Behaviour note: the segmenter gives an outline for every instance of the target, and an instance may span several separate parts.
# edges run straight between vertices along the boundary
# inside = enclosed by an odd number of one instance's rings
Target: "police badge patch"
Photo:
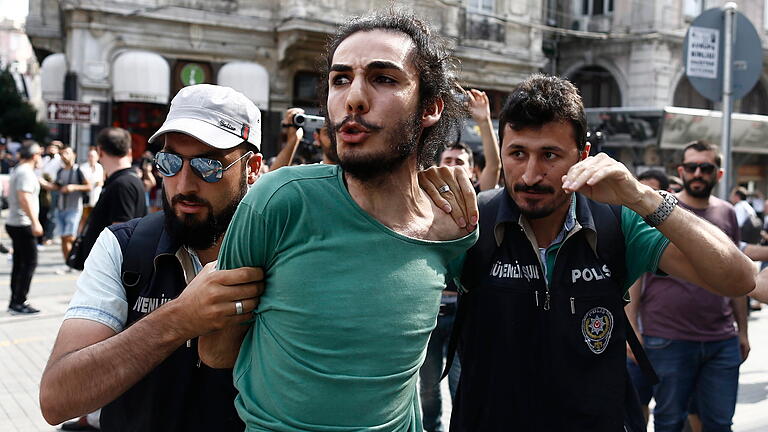
[[[600,354],[604,352],[608,345],[612,332],[614,324],[614,319],[612,313],[603,307],[595,307],[586,313],[583,318],[581,326],[584,339],[590,350],[596,354]]]

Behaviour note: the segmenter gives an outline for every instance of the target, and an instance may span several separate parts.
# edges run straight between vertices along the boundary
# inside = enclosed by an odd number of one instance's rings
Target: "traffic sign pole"
[[[719,192],[720,199],[728,200],[730,194],[732,173],[731,142],[731,118],[733,99],[732,73],[733,59],[733,29],[737,5],[732,2],[728,2],[723,6],[724,18],[723,76],[722,103],[722,123],[721,146],[723,158],[722,162],[725,173]]]

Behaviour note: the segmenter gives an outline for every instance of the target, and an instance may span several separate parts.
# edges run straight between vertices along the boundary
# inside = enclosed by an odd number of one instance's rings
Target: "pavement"
[[[9,285],[11,264],[7,255],[0,255],[0,432],[51,432],[58,429],[47,424],[41,415],[38,400],[40,378],[71,296],[74,291],[78,273],[57,274],[57,270],[64,269],[63,260],[58,245],[44,247],[39,254],[39,263],[30,292],[29,303],[35,307],[41,309],[41,313],[33,316],[12,316],[5,311],[10,292]],[[764,307],[762,311],[754,313],[750,319],[751,354],[741,369],[739,395],[733,430],[737,432],[749,432],[768,431],[768,307]],[[449,421],[450,401],[444,398],[444,421]],[[7,235],[2,231],[0,239],[6,246],[10,246]],[[443,394],[447,395],[447,384],[443,381]],[[654,430],[651,424],[648,431]]]

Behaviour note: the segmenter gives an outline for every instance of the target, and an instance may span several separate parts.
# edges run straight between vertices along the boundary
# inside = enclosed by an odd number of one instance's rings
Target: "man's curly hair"
[[[516,87],[507,100],[501,112],[499,122],[499,142],[502,143],[504,130],[507,124],[515,131],[527,128],[539,128],[550,122],[561,122],[570,123],[573,127],[575,143],[579,152],[584,150],[586,142],[586,119],[582,99],[576,87],[566,79],[537,73],[532,75]]]
[[[431,30],[428,24],[412,14],[399,10],[390,10],[385,12],[381,11],[368,16],[357,17],[339,27],[336,33],[328,42],[324,59],[321,65],[322,76],[319,86],[321,105],[326,115],[326,119],[329,125],[327,102],[329,87],[328,78],[336,49],[345,39],[355,33],[381,30],[405,34],[411,39],[415,47],[412,51],[411,58],[419,76],[419,113],[437,100],[442,98],[444,106],[441,118],[437,123],[423,130],[418,145],[418,162],[421,169],[433,165],[437,150],[445,144],[451,131],[456,129],[466,110],[457,96],[456,61],[451,55],[446,40]]]

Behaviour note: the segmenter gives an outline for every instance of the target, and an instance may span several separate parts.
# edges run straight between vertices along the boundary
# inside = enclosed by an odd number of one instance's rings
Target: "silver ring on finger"
[[[438,192],[442,194],[450,191],[450,187],[446,184],[444,184],[444,185],[439,188],[438,187]]]
[[[244,313],[243,302],[241,301],[236,301],[234,302],[235,304],[236,314],[239,315]]]

